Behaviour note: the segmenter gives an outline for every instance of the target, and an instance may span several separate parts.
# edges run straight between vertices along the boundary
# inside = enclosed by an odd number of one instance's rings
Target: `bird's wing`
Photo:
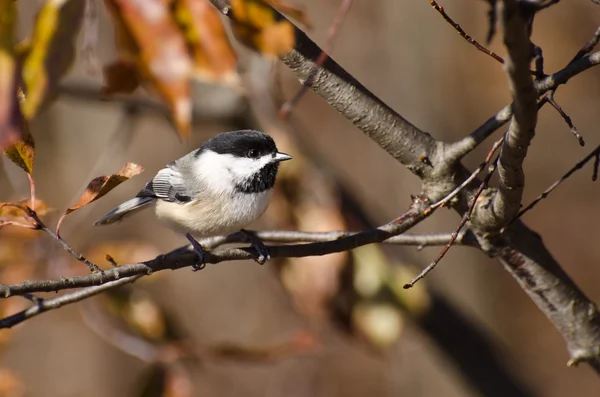
[[[137,197],[151,197],[171,202],[184,203],[188,202],[192,200],[193,194],[185,187],[184,178],[181,171],[177,166],[175,162],[171,162],[164,168],[160,170],[152,180],[148,182],[142,190],[138,193]]]

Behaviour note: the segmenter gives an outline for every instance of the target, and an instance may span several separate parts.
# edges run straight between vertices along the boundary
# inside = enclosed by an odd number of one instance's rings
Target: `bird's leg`
[[[241,233],[248,239],[251,244],[251,247],[257,251],[257,255],[256,262],[262,265],[271,259],[268,249],[261,240],[257,237],[255,233],[241,228]]]
[[[201,245],[200,244],[190,233],[186,233],[186,237],[189,241],[198,257],[198,261],[196,264],[192,265],[193,271],[197,271],[203,269],[205,266],[205,252]]]

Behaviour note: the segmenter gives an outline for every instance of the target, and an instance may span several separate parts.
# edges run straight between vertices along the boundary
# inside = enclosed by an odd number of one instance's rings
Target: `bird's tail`
[[[144,208],[152,202],[155,199],[151,197],[136,197],[123,203],[94,222],[94,226],[111,224],[112,223],[119,221],[123,218],[132,214]]]

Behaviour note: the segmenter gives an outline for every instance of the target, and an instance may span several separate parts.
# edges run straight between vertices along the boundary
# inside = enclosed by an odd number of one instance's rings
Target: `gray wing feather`
[[[138,193],[137,197],[150,197],[160,199],[166,201],[180,203],[185,203],[192,200],[193,194],[185,187],[184,178],[181,171],[177,166],[175,162],[170,162],[166,168],[161,169],[151,181],[147,183],[145,187]]]

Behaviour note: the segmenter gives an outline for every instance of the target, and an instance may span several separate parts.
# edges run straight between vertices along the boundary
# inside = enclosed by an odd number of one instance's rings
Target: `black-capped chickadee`
[[[247,232],[242,228],[256,219],[266,210],[271,198],[280,162],[292,159],[290,155],[279,152],[272,138],[265,133],[253,130],[241,130],[221,133],[203,143],[200,148],[170,163],[156,174],[134,198],[121,204],[94,223],[94,225],[104,225],[113,223],[154,203],[157,217],[176,230],[184,232],[199,257],[195,270],[201,269],[204,265],[204,250],[194,237],[205,237],[228,234],[239,231],[245,232],[259,254],[257,261],[262,262],[269,259],[268,251],[259,239]]]

